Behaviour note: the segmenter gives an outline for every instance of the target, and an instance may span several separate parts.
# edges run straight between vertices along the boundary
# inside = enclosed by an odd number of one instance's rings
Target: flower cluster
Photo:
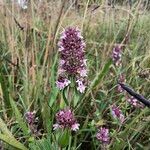
[[[36,114],[34,110],[33,112],[28,111],[25,115],[25,118],[28,124],[31,131],[31,133],[36,134],[34,135],[38,135],[37,125],[38,126],[37,124],[38,118],[36,118]]]
[[[57,83],[56,81],[57,86],[60,90],[63,89],[71,83],[71,82],[69,79],[70,76],[75,77],[77,88],[77,90],[81,92],[82,94],[85,90],[85,77],[87,76],[86,61],[84,54],[85,42],[84,43],[83,38],[81,35],[80,30],[74,27],[67,27],[64,32],[62,32],[60,39],[58,43],[59,50],[60,56],[59,66],[58,73],[58,78]]]
[[[33,124],[35,121],[35,111],[31,112],[27,112],[25,115],[26,120],[29,125]]]
[[[117,45],[113,48],[112,57],[114,63],[117,67],[122,65],[122,62],[121,55],[122,57],[121,52],[121,47],[118,45]]]
[[[53,125],[54,129],[54,130],[58,128],[69,128],[74,131],[77,131],[79,128],[79,124],[78,124],[76,119],[75,118],[73,112],[69,109],[62,109],[64,110],[60,110],[56,115],[56,124]]]
[[[109,134],[109,129],[105,128],[106,127],[101,127],[98,131],[96,135],[96,138],[103,143],[107,144],[107,142],[108,144],[110,139]]]
[[[118,119],[122,124],[124,122],[125,118],[121,111],[117,106],[113,105],[112,110],[112,114],[115,119]]]
[[[134,107],[139,108],[143,108],[145,106],[136,99],[132,96],[133,97],[127,97],[127,100],[129,103],[130,104]]]

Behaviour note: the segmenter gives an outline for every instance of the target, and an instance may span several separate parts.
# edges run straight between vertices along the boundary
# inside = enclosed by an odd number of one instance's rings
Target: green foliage
[[[0,133],[0,139],[10,145],[18,149],[23,150],[27,150],[27,148],[22,144],[15,139],[11,132],[7,129],[7,125],[5,124],[1,118],[0,119],[0,129],[2,133]]]
[[[94,0],[80,1],[82,4],[77,12],[72,6],[64,9],[60,1],[50,1],[39,2],[32,0],[29,5],[27,10],[22,10],[15,2],[14,4],[3,2],[0,6],[0,19],[2,20],[0,24],[0,119],[0,135],[1,145],[4,149],[39,150],[75,150],[90,149],[94,150],[104,148],[102,144],[95,137],[98,126],[105,126],[109,128],[111,140],[110,139],[109,150],[136,149],[143,149],[148,150],[150,141],[150,108],[139,109],[131,107],[127,101],[124,93],[117,93],[116,88],[119,75],[123,73],[126,77],[126,82],[134,88],[138,92],[150,99],[149,90],[150,92],[150,25],[150,15],[147,9],[149,3],[143,5],[143,2],[137,1],[133,1],[132,8],[128,8],[128,3],[122,0],[116,0],[116,4],[115,8],[108,7],[105,0]],[[86,92],[82,94],[75,90],[74,85],[60,92],[56,86],[58,62],[59,57],[57,43],[59,38],[59,34],[66,26],[78,26],[82,31],[83,36],[86,42],[86,55],[88,70],[88,78]],[[70,133],[67,129],[61,132],[57,131],[53,131],[53,125],[55,122],[55,115],[60,109],[71,106],[80,125],[79,131]],[[122,44],[122,68],[116,67],[111,60],[112,50],[115,44]],[[125,120],[124,124],[118,123],[112,116],[110,112],[112,104],[118,105],[125,116]],[[32,127],[26,122],[25,113],[36,110],[36,123]],[[96,8],[97,4],[101,6]],[[32,130],[35,127],[37,131]]]

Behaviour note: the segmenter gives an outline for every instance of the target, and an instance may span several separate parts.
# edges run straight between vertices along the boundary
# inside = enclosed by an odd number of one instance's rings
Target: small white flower
[[[86,87],[81,80],[78,80],[76,81],[78,84],[77,90],[81,92],[82,93],[84,93]]]
[[[87,70],[85,69],[83,69],[79,71],[80,76],[82,77],[86,77],[87,75]]]
[[[27,0],[18,0],[18,3],[22,9],[27,9]]]
[[[75,131],[79,130],[79,128],[80,124],[76,123],[74,124],[73,124],[71,128],[73,130],[71,131]]]
[[[71,81],[67,79],[64,79],[64,81],[56,81],[57,88],[58,87],[61,91],[63,89],[71,83]]]

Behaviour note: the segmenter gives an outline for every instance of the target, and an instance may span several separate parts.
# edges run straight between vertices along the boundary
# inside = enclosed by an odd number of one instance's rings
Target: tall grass
[[[116,93],[117,82],[120,72],[126,76],[126,82],[133,87],[137,92],[141,93],[149,99],[150,83],[150,19],[150,14],[145,8],[141,9],[140,1],[134,4],[131,8],[127,6],[120,6],[118,5],[114,8],[106,6],[104,2],[101,6],[92,12],[93,8],[87,6],[91,1],[85,2],[83,6],[78,12],[73,8],[73,4],[69,5],[65,2],[57,1],[48,2],[45,0],[39,2],[31,0],[27,10],[23,10],[15,3],[8,3],[3,0],[0,4],[0,99],[0,140],[4,141],[0,145],[3,149],[27,149],[40,150],[61,149],[58,143],[58,137],[60,133],[53,131],[53,125],[55,122],[55,115],[60,109],[60,101],[63,100],[63,96],[57,88],[55,83],[57,79],[58,53],[57,43],[59,38],[59,35],[66,26],[76,26],[81,29],[86,43],[86,55],[88,66],[88,88],[84,94],[76,94],[73,99],[78,101],[77,105],[74,109],[77,119],[80,124],[80,129],[77,133],[73,133],[69,138],[69,142],[67,147],[62,149],[74,150],[79,149],[104,149],[96,138],[97,127],[104,125],[110,128],[111,141],[108,149],[114,149],[118,150],[127,149],[149,149],[150,145],[150,117],[149,119],[150,112],[149,108],[140,109],[131,107],[128,103],[123,93]],[[120,70],[112,64],[111,57],[112,49],[116,43],[123,45],[123,66]],[[121,125],[112,119],[110,112],[111,106],[114,104],[118,105],[122,110],[125,115],[125,123]],[[36,116],[38,120],[36,124],[38,132],[34,133],[31,130],[25,119],[25,112],[36,110]]]

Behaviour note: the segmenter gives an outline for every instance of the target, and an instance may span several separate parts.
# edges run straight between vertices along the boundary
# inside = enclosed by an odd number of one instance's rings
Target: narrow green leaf
[[[63,99],[64,101],[67,106],[69,106],[68,100],[67,99],[65,93],[66,90],[65,89],[62,91]]]
[[[51,90],[50,96],[49,105],[51,107],[55,101],[57,97],[58,93],[58,89],[55,87],[54,86]]]
[[[51,69],[51,76],[50,80],[51,88],[50,96],[49,105],[51,107],[55,101],[57,97],[59,89],[58,91],[58,88],[57,88],[55,83],[56,81],[56,68],[57,64],[58,54],[56,54],[53,64],[52,68]]]
[[[52,125],[51,121],[53,121],[49,118],[51,118],[50,111],[50,109],[47,103],[47,102],[46,98],[42,98],[45,100],[43,101],[41,100],[40,104],[42,109],[41,114],[42,114],[42,118],[44,127],[47,131],[49,134],[51,131],[51,123]]]
[[[6,135],[0,133],[0,139],[10,145],[18,149],[23,150],[27,150],[27,148],[22,144],[16,140],[16,139]]]
[[[69,137],[71,136],[69,131],[67,129],[63,131],[62,131],[61,135],[59,137],[58,142],[61,148],[64,148],[69,145]]]
[[[6,125],[0,117],[0,128],[1,132],[2,132],[7,135],[10,136],[12,135],[10,131],[8,130]]]
[[[10,103],[13,111],[15,115],[17,121],[25,136],[26,135],[27,135],[29,130],[28,129],[28,128],[25,122],[24,121],[22,116],[18,109],[16,104],[12,98],[11,97],[10,95]]]
[[[1,118],[0,119],[0,129],[2,133],[0,133],[0,140],[1,140],[14,147],[18,149],[25,150],[27,150],[27,148],[21,143],[16,140],[12,134],[8,129],[6,124],[5,124]]]
[[[105,76],[106,76],[109,70],[109,68],[112,63],[112,62],[110,59],[105,65],[102,70],[102,71],[99,72],[94,79],[90,86],[90,89],[92,89],[99,85],[104,77]]]
[[[10,107],[9,94],[8,89],[8,85],[5,84],[7,83],[5,78],[4,77],[2,73],[0,73],[0,82],[3,94],[3,99],[5,100],[4,103],[6,109],[9,109]]]

